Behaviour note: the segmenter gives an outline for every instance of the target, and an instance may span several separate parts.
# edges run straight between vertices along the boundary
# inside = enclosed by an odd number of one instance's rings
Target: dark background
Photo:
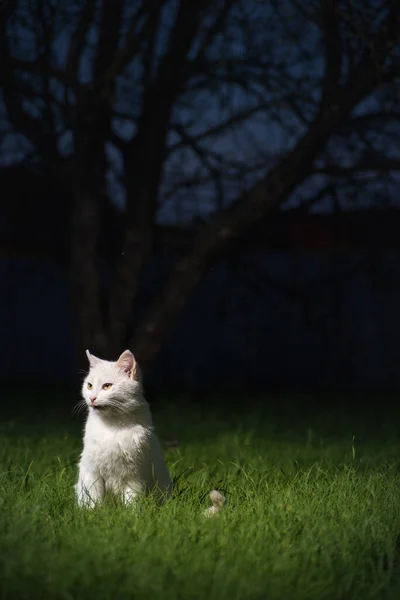
[[[400,3],[380,0],[314,2],[238,0],[124,0],[80,1],[22,0],[2,4],[0,40],[0,251],[1,378],[12,388],[59,384],[66,388],[74,386],[85,363],[84,350],[112,360],[127,346],[137,355],[150,390],[195,395],[290,391],[395,392],[399,386],[400,224],[399,180],[400,156]]]

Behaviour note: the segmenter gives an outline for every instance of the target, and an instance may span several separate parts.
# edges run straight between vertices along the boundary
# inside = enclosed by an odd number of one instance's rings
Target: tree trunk
[[[102,356],[107,356],[108,342],[100,308],[99,297],[99,276],[97,266],[97,241],[99,229],[99,218],[97,202],[90,193],[76,189],[74,195],[74,210],[71,231],[71,245],[70,278],[73,306],[75,317],[75,333],[77,360],[79,366],[86,365],[85,351],[88,347],[95,354]]]
[[[136,298],[143,268],[151,251],[155,213],[157,208],[157,198],[165,160],[167,139],[172,109],[185,81],[187,57],[199,26],[201,12],[210,4],[210,0],[191,1],[179,3],[175,22],[170,34],[167,50],[159,64],[156,77],[152,80],[152,53],[156,51],[154,46],[149,48],[147,57],[149,70],[146,76],[148,83],[143,99],[142,112],[136,135],[126,149],[124,159],[125,160],[127,211],[128,216],[123,251],[117,266],[110,299],[109,317],[112,345],[116,349],[127,341],[126,336],[131,319],[134,302]],[[153,14],[153,28],[157,22],[160,12],[159,7]]]
[[[74,135],[74,157],[71,176],[72,182],[73,212],[71,228],[71,255],[70,259],[71,287],[75,313],[76,330],[75,335],[78,357],[78,365],[81,365],[80,356],[85,360],[84,349],[90,349],[93,353],[104,357],[108,356],[109,346],[109,338],[106,321],[102,312],[101,299],[98,242],[100,231],[100,198],[104,191],[107,162],[105,152],[105,140],[110,129],[110,110],[108,98],[98,95],[98,90],[94,87],[89,86],[82,89],[77,96],[77,112]]]

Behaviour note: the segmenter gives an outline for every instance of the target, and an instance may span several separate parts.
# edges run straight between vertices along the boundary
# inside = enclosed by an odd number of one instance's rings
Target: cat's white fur
[[[89,372],[83,383],[82,396],[88,407],[88,417],[86,423],[84,438],[84,446],[79,465],[79,474],[76,490],[78,504],[91,507],[102,501],[107,493],[119,496],[125,503],[130,503],[139,495],[154,491],[163,499],[170,496],[172,485],[160,444],[154,430],[149,406],[144,397],[136,362],[131,352],[127,349],[115,363],[100,359],[87,352],[90,366]],[[106,384],[111,384],[110,389],[102,389]]]
[[[169,497],[172,491],[172,483],[163,456],[161,446],[154,430],[149,406],[144,397],[138,367],[133,355],[129,350],[125,350],[116,362],[99,359],[87,351],[90,368],[82,387],[82,397],[88,408],[88,415],[85,428],[83,449],[80,460],[78,481],[75,487],[78,504],[92,508],[103,501],[106,493],[119,497],[126,503],[132,503],[141,495],[152,492],[158,495],[160,502]],[[213,490],[210,495],[213,506],[206,510],[206,515],[211,516],[218,513],[227,500],[220,492]]]

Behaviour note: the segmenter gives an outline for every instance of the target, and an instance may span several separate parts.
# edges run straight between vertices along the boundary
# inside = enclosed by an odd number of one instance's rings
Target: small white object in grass
[[[210,493],[210,498],[212,502],[213,506],[210,507],[204,511],[204,516],[209,517],[216,515],[227,503],[226,497],[222,495],[219,491],[213,489]]]

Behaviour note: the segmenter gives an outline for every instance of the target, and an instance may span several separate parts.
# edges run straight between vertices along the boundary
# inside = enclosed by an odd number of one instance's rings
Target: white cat
[[[84,438],[84,446],[79,465],[79,477],[75,487],[78,504],[92,508],[98,503],[102,502],[107,492],[121,498],[126,503],[130,503],[141,495],[152,491],[162,501],[171,496],[172,484],[159,441],[154,430],[149,406],[144,397],[138,366],[133,354],[126,349],[115,363],[92,356],[87,349],[90,370],[83,383],[82,395],[88,409]],[[217,513],[225,503],[225,497],[214,489],[210,495],[213,506],[206,511],[207,517]]]

